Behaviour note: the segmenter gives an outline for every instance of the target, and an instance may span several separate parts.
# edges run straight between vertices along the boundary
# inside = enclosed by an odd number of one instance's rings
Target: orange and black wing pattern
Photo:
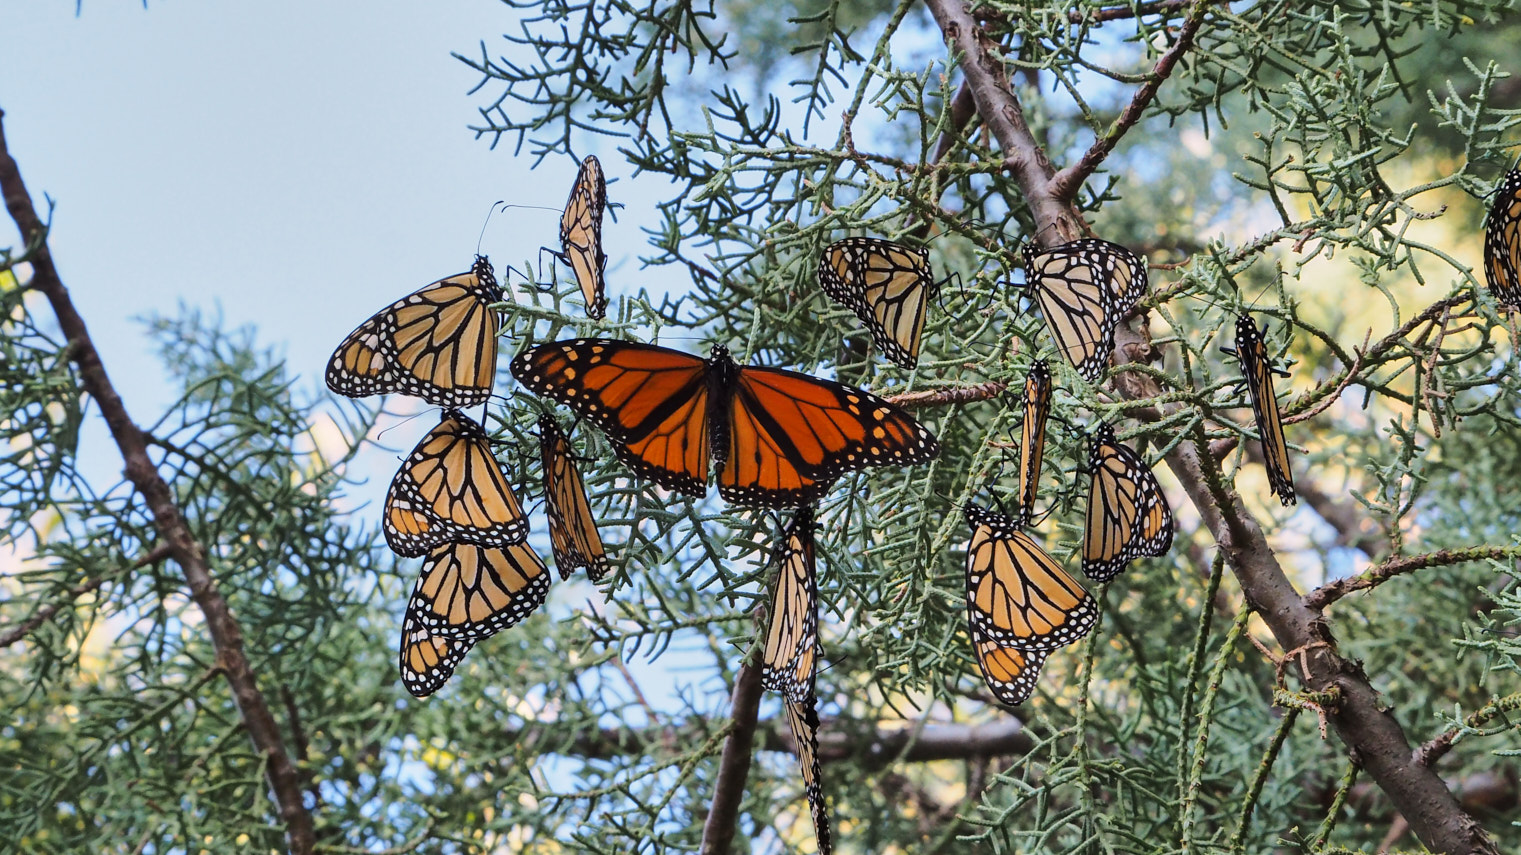
[[[1145,294],[1149,285],[1145,261],[1125,247],[1098,239],[1084,239],[1045,249],[1029,243],[1023,249],[1027,286],[1038,303],[1059,350],[1085,379],[1094,382],[1103,374],[1113,348],[1113,337],[1120,318]]]
[[[356,398],[391,392],[412,396],[451,409],[481,404],[489,397],[495,376],[499,315],[488,306],[504,298],[487,258],[478,255],[472,270],[428,285],[373,316],[348,335],[333,353],[326,370],[326,384],[335,393]]]
[[[966,599],[973,643],[979,645],[986,640],[1027,650],[1053,650],[1076,642],[1091,630],[1098,616],[1095,601],[1032,537],[1020,530],[1015,518],[991,512],[976,505],[968,505],[965,512],[973,533],[967,549],[967,576]]]
[[[403,684],[412,695],[420,698],[432,695],[447,682],[470,649],[474,646],[474,641],[446,636],[433,631],[409,614],[404,620],[399,650],[399,666]]]
[[[704,496],[711,462],[720,462],[719,492],[728,502],[774,508],[798,507],[818,499],[841,473],[868,466],[916,464],[933,458],[940,451],[935,437],[901,409],[864,391],[796,372],[770,368],[738,367],[722,345],[715,345],[708,360],[654,345],[603,339],[583,339],[545,344],[522,353],[512,362],[512,373],[529,389],[569,407],[601,428],[611,438],[616,454],[636,472],[667,488],[698,497]]]
[[[587,315],[594,319],[604,318],[606,309],[605,282],[606,256],[602,247],[602,223],[607,204],[606,182],[600,163],[595,156],[588,155],[583,161],[562,215],[559,235],[562,248],[560,255],[572,269],[585,301]]]
[[[474,643],[520,622],[544,603],[551,580],[541,558],[524,542],[495,549],[467,544],[447,544],[431,552],[407,606],[400,649],[400,666],[404,684],[415,696],[426,696],[443,684]]]
[[[762,683],[764,688],[781,693],[789,700],[801,702],[813,696],[818,654],[818,612],[814,536],[814,517],[811,507],[803,507],[784,532],[769,620],[769,628],[763,653]]]
[[[1129,561],[1142,556],[1161,556],[1171,548],[1174,523],[1170,508],[1153,473],[1131,449],[1119,443],[1108,424],[1099,428],[1090,448],[1089,465],[1092,474],[1082,552],[1083,571],[1094,581],[1104,582],[1117,576]]]
[[[1262,446],[1270,487],[1285,506],[1296,503],[1288,448],[1281,415],[1273,386],[1274,371],[1263,337],[1250,316],[1243,314],[1238,319],[1234,352],[1241,364]]]
[[[549,530],[554,557],[562,579],[566,579],[578,569],[583,569],[593,581],[599,581],[608,573],[609,566],[604,546],[591,511],[583,479],[577,467],[569,440],[559,428],[553,416],[545,413],[539,419],[539,434]]]
[[[399,556],[418,557],[441,545],[454,542],[496,547],[525,540],[528,532],[527,519],[492,451],[483,427],[459,411],[446,411],[440,423],[412,451],[393,479],[385,501],[382,527],[388,544]]]
[[[1521,308],[1521,170],[1512,169],[1507,175],[1497,191],[1497,198],[1488,215],[1485,234],[1484,267],[1489,288],[1500,304],[1513,308]]]
[[[809,505],[821,497],[841,474],[870,466],[915,465],[935,458],[940,448],[934,435],[900,408],[863,390],[793,371],[760,367],[741,367],[720,387],[728,394],[728,416],[722,424],[720,495],[737,504],[779,508]],[[716,345],[711,362],[733,366],[726,351]]]
[[[541,345],[519,354],[511,364],[511,373],[530,390],[571,408],[608,434],[617,455],[637,473],[666,488],[697,497],[704,497],[710,461],[708,361],[668,348],[633,342],[604,339],[577,339]]]
[[[1022,429],[1018,486],[1017,518],[1020,526],[1029,526],[1034,516],[1034,506],[1040,474],[1046,433],[1046,424],[1051,408],[1052,380],[1047,363],[1041,360],[1035,362],[1029,371],[1023,393],[1024,419]]]
[[[878,347],[891,361],[907,369],[914,368],[919,354],[927,307],[937,292],[927,250],[876,238],[854,237],[833,243],[824,250],[818,273],[821,288],[832,299],[851,309],[866,326]]]
[[[816,708],[816,699],[811,695],[801,702],[789,698],[784,699],[785,712],[793,735],[806,794],[815,829],[819,855],[830,855],[832,851],[832,841],[826,802],[822,786],[817,736],[820,724]]]

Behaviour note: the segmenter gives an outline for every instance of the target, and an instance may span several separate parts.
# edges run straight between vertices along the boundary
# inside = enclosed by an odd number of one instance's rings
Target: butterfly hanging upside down
[[[1087,381],[1094,382],[1103,374],[1113,348],[1114,334],[1120,320],[1148,290],[1146,261],[1123,246],[1099,239],[1084,239],[1044,249],[1031,242],[1023,248],[1027,288],[1039,304],[1048,328],[1062,354]]]
[[[1521,308],[1521,170],[1512,169],[1498,188],[1497,198],[1488,215],[1485,233],[1484,255],[1486,280],[1491,291],[1502,305],[1512,309]]]
[[[821,288],[832,299],[851,309],[866,326],[877,346],[889,360],[906,369],[912,369],[917,363],[928,304],[938,292],[926,250],[876,238],[856,237],[835,242],[825,249],[817,272]]]
[[[618,457],[637,472],[665,488],[698,497],[705,496],[711,466],[717,464],[720,496],[733,503],[773,508],[797,507],[818,500],[841,474],[868,466],[911,465],[931,460],[940,452],[936,438],[900,408],[862,390],[792,371],[736,365],[723,345],[715,345],[708,359],[654,345],[607,339],[582,339],[545,344],[519,354],[512,362],[511,373],[529,389],[571,408],[606,432]]]
[[[987,685],[1001,703],[1012,706],[1022,704],[1033,691],[1040,669],[1051,651],[1077,642],[1091,630],[1097,619],[1096,601],[1032,538],[1020,530],[1017,519],[992,512],[974,504],[966,507],[965,513],[973,533],[967,548],[966,602],[973,650]]]

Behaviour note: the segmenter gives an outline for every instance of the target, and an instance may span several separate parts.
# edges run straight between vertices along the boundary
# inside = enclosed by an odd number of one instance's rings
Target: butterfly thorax
[[[732,395],[737,387],[739,367],[733,360],[727,347],[721,344],[713,344],[707,361],[708,369],[706,376],[708,391],[707,413],[710,460],[715,468],[722,469],[727,460],[730,436],[729,416]]]

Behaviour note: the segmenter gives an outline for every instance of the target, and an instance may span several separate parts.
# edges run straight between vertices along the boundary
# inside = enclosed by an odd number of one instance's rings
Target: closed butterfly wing
[[[545,601],[550,583],[548,571],[541,559],[525,542],[498,548],[489,548],[466,544],[449,544],[438,548],[429,555],[408,605],[407,618],[436,635],[473,641],[488,637],[516,624],[536,610]]]
[[[1238,320],[1236,331],[1235,353],[1240,361],[1244,375],[1262,446],[1270,487],[1285,506],[1296,503],[1288,449],[1281,415],[1273,386],[1274,371],[1262,336],[1251,318],[1243,313]]]
[[[793,735],[806,794],[815,829],[819,855],[829,855],[832,851],[832,840],[826,802],[822,786],[817,736],[820,724],[816,708],[816,699],[811,695],[802,702],[784,698],[784,709]]]
[[[1118,575],[1129,561],[1142,556],[1161,556],[1171,548],[1174,524],[1171,512],[1154,474],[1135,453],[1117,441],[1110,426],[1103,425],[1091,445],[1089,464],[1092,473],[1082,554],[1084,573],[1095,581],[1104,582]]]
[[[708,364],[704,359],[659,346],[607,339],[581,339],[547,344],[525,351],[512,361],[511,373],[531,391],[568,406],[603,430],[611,440],[616,455],[635,471],[666,488],[697,497],[704,496],[710,463],[708,428]]]
[[[1018,706],[1028,699],[1033,692],[1041,669],[1050,654],[1046,651],[1021,649],[989,639],[974,640],[974,651],[986,684],[999,702],[1008,706]]]
[[[562,579],[566,579],[578,569],[583,569],[593,581],[600,581],[609,570],[605,549],[590,508],[583,479],[575,463],[572,446],[551,415],[543,414],[539,421],[539,432],[545,487],[546,505],[552,549]]]
[[[762,683],[764,688],[781,693],[791,701],[802,702],[813,697],[818,653],[818,611],[814,539],[814,521],[812,508],[803,507],[783,534],[783,543],[771,606],[767,638],[763,653]]]
[[[1020,526],[1029,526],[1034,516],[1034,507],[1043,456],[1047,419],[1051,410],[1052,380],[1047,363],[1043,360],[1033,363],[1027,378],[1023,393],[1024,418],[1022,428],[1018,490],[1018,518]]]
[[[499,549],[452,543],[434,551],[427,561],[406,609],[399,650],[399,667],[404,685],[413,696],[426,697],[441,688],[476,642],[517,623],[544,602],[550,578],[541,560],[526,544],[515,544]]]
[[[588,316],[594,319],[604,318],[606,309],[605,284],[606,256],[602,247],[602,223],[607,204],[606,184],[604,174],[596,157],[588,155],[583,161],[563,213],[560,226],[561,257],[570,265],[582,292]]]
[[[940,453],[937,438],[902,409],[860,389],[792,371],[760,367],[738,368],[730,388],[728,418],[723,422],[718,443],[724,450],[719,478],[720,495],[733,503],[778,508],[811,504],[823,495],[841,474],[867,467],[920,464],[934,458]],[[715,347],[712,361],[728,360],[727,351]]]
[[[1510,170],[1497,192],[1497,197],[1487,217],[1484,250],[1486,279],[1490,290],[1501,304],[1513,308],[1521,308],[1521,170]]]
[[[1040,305],[1048,327],[1060,351],[1084,378],[1092,382],[1100,377],[1108,363],[1119,318],[1148,290],[1145,262],[1124,247],[1103,240],[1085,239],[1042,250],[1030,243],[1024,249],[1027,285]]]
[[[842,239],[826,248],[818,272],[821,288],[832,299],[851,309],[867,327],[879,349],[893,362],[907,369],[914,368],[918,358],[928,302],[937,291],[926,250],[879,239],[862,237]]]
[[[333,392],[355,398],[395,392],[419,398],[450,409],[478,405],[489,398],[495,374],[499,315],[488,307],[504,298],[487,258],[478,256],[471,272],[436,281],[379,312],[350,333],[336,349],[327,366],[326,383]]]
[[[523,541],[527,535],[527,520],[492,452],[487,436],[481,426],[459,411],[447,411],[440,423],[413,450],[394,477],[386,498],[382,526],[389,547],[401,556],[416,557],[450,541],[487,546],[500,546]]]
[[[399,650],[399,667],[403,684],[412,695],[421,698],[433,694],[445,684],[473,645],[474,641],[449,637],[435,633],[409,614],[404,620]]]
[[[972,638],[976,646],[987,640],[1027,650],[1053,650],[1076,642],[1091,630],[1098,616],[1094,600],[1035,540],[1020,530],[1015,518],[990,512],[976,505],[967,505],[966,515],[973,531],[967,550],[967,579],[966,598]]]

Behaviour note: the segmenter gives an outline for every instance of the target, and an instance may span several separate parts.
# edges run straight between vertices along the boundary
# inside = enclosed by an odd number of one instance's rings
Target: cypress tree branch
[[[1195,440],[1184,438],[1166,459],[1228,559],[1250,605],[1262,615],[1284,650],[1309,650],[1304,660],[1312,665],[1302,677],[1313,691],[1337,690],[1342,701],[1328,716],[1344,743],[1410,822],[1417,835],[1431,848],[1448,853],[1499,853],[1486,833],[1462,808],[1440,778],[1413,760],[1411,745],[1397,721],[1385,711],[1362,669],[1338,655],[1326,621],[1305,603],[1279,565],[1258,522],[1224,486],[1216,462],[1204,459]],[[1003,147],[1007,166],[1025,193],[1040,235],[1050,230],[1058,241],[1077,237],[1078,216],[1068,197],[1058,196],[1053,167],[1031,133],[999,57],[990,50],[991,41],[972,19],[961,0],[926,0],[945,37],[962,56],[962,66],[983,119]],[[1115,349],[1122,361],[1140,361],[1155,352],[1149,340],[1125,325],[1116,334]],[[1161,394],[1156,384],[1139,372],[1120,372],[1114,380],[1122,394],[1135,401]],[[1068,192],[1075,197],[1077,180]],[[1202,3],[1194,17],[1203,15]]]
[[[119,569],[108,574],[92,577],[69,589],[63,600],[39,608],[36,613],[13,628],[0,635],[0,648],[8,647],[25,637],[49,620],[63,608],[87,593],[95,590],[123,571]],[[164,545],[160,545],[125,569],[138,569],[163,560],[170,556],[170,549]]]
[[[24,242],[34,248],[31,260],[35,271],[32,287],[46,295],[69,345],[69,356],[78,369],[85,391],[96,401],[125,462],[125,475],[147,502],[163,545],[183,570],[191,594],[203,614],[217,653],[217,665],[228,681],[251,741],[264,760],[267,778],[282,819],[291,851],[300,855],[311,853],[315,843],[313,821],[303,802],[299,778],[287,752],[277,724],[244,652],[242,629],[217,586],[205,558],[205,550],[194,539],[168,487],[149,458],[145,434],[130,417],[103,364],[83,320],[59,276],[48,249],[45,230],[6,143],[0,109],[0,186],[9,212]]]
[[[1306,604],[1279,565],[1259,523],[1224,484],[1217,464],[1202,460],[1195,439],[1184,438],[1165,459],[1229,562],[1249,605],[1259,613],[1285,651],[1306,651],[1302,660],[1311,666],[1300,676],[1312,692],[1339,692],[1340,704],[1325,711],[1343,743],[1409,822],[1419,838],[1434,851],[1500,855],[1481,825],[1466,813],[1441,778],[1416,760],[1409,741],[1399,723],[1388,713],[1359,665],[1340,656],[1325,618]],[[1150,398],[1161,392],[1149,378],[1136,372],[1121,372],[1114,378],[1123,395],[1132,399]],[[1126,325],[1116,333],[1116,353],[1148,353],[1151,345]]]
[[[1447,549],[1425,554],[1392,558],[1356,576],[1343,578],[1321,586],[1305,595],[1304,603],[1307,608],[1319,611],[1354,591],[1371,589],[1399,575],[1423,569],[1476,561],[1514,558],[1521,554],[1521,548],[1481,546],[1464,549]]]
[[[1081,234],[1080,221],[1073,210],[1053,192],[1052,181],[1056,171],[1026,121],[1023,107],[1013,91],[996,43],[972,17],[964,0],[925,0],[946,40],[960,57],[961,66],[979,114],[1004,151],[1004,168],[1012,174],[1024,194],[1038,223],[1054,228],[1060,240],[1071,240]]]

